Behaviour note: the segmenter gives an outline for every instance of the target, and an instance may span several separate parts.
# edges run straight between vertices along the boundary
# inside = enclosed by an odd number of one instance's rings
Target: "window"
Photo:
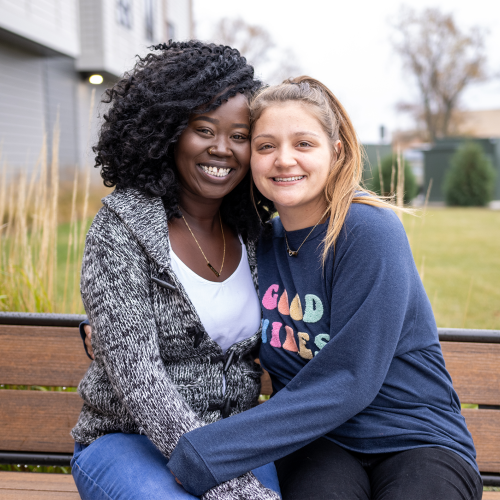
[[[146,38],[150,41],[154,41],[154,16],[153,18],[154,10],[154,0],[145,0],[145,32]]]
[[[132,0],[117,0],[117,22],[121,25],[129,29],[133,28],[132,27]]]

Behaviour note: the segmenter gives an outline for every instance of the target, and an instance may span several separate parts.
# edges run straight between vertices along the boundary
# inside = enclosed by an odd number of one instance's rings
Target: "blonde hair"
[[[323,84],[317,80],[307,76],[301,76],[296,78],[285,81],[281,84],[261,89],[252,99],[250,103],[250,116],[252,128],[266,108],[288,102],[296,102],[303,103],[313,108],[317,117],[331,141],[334,160],[324,190],[325,198],[329,207],[330,220],[324,242],[323,261],[324,263],[330,249],[334,248],[347,215],[351,204],[358,203],[377,207],[397,209],[393,204],[362,187],[363,151],[349,116],[342,105],[331,91]],[[338,139],[341,143],[340,153],[335,151],[334,145]]]

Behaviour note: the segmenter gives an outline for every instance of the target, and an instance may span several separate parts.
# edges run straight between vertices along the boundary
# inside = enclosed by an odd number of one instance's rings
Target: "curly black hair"
[[[179,186],[174,156],[174,145],[187,125],[191,114],[211,111],[238,93],[249,96],[262,85],[254,76],[254,69],[237,50],[227,46],[211,44],[193,40],[185,42],[173,42],[152,46],[153,51],[143,58],[139,57],[133,69],[125,74],[121,80],[105,92],[102,102],[110,105],[104,117],[97,145],[92,149],[96,153],[95,166],[101,168],[101,175],[106,186],[121,189],[133,187],[163,199],[168,219],[181,216],[177,206],[179,202]],[[255,200],[251,199],[251,176],[249,172],[242,182],[224,198],[221,208],[222,219],[247,240],[254,240],[258,236],[260,222],[268,221],[275,207],[255,190]]]

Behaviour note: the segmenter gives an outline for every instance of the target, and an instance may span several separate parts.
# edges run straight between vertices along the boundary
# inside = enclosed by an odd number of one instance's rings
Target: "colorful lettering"
[[[290,311],[289,307],[287,291],[285,290],[281,296],[281,297],[278,304],[278,311],[283,315],[290,315]]]
[[[272,346],[277,348],[281,348],[281,344],[279,335],[282,324],[283,323],[277,322],[273,322],[272,325],[272,338],[270,344]]]
[[[286,340],[282,347],[287,350],[293,352],[298,352],[298,348],[295,340],[294,333],[291,327],[287,326],[285,326],[286,334]]]
[[[330,335],[324,333],[316,336],[314,340],[315,345],[317,346],[320,351],[330,340]],[[316,354],[319,352],[317,350]]]
[[[319,297],[313,294],[305,294],[305,311],[303,321],[309,323],[314,323],[318,321],[322,318],[324,310],[323,305]]]
[[[276,308],[278,300],[278,295],[279,285],[275,284],[272,284],[268,289],[264,295],[262,302],[263,305],[266,309],[271,310]]]
[[[300,356],[305,359],[311,359],[313,358],[313,354],[311,350],[306,347],[306,342],[310,339],[309,334],[302,332],[298,332],[299,344],[300,344],[299,353]]]
[[[263,321],[262,328],[262,341],[263,343],[267,343],[268,339],[267,338],[267,329],[269,325],[269,321],[268,319],[264,319]]]
[[[302,310],[300,299],[298,293],[293,300],[290,307],[290,315],[293,320],[301,320],[303,319],[303,315]]]

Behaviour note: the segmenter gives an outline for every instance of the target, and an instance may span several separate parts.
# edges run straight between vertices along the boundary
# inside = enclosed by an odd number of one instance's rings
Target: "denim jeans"
[[[146,436],[135,434],[113,433],[101,437],[88,446],[75,443],[75,451],[71,463],[73,476],[82,500],[191,500],[197,498],[188,493],[178,484],[167,467],[168,459],[162,455]],[[279,493],[279,485],[275,467],[272,462],[253,471],[258,480],[265,486]]]

